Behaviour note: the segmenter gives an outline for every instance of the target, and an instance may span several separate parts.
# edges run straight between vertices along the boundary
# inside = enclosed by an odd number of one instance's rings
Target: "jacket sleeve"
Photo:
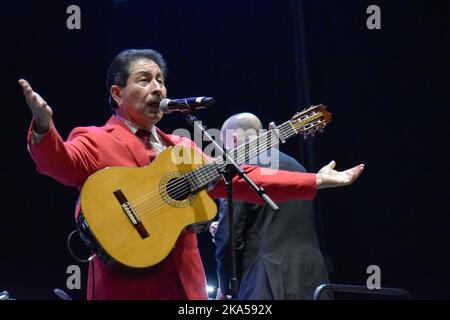
[[[293,172],[260,167],[249,165],[242,165],[241,168],[243,168],[251,179],[260,187],[264,189],[267,195],[271,197],[273,201],[278,202],[293,200],[312,200],[315,196],[317,191],[316,186],[316,174],[308,173]],[[235,200],[239,200],[259,204],[266,204],[254,191],[243,178],[236,176],[233,179],[233,193]],[[225,185],[222,178],[211,191],[208,192],[211,197],[216,198],[226,198],[226,192]]]
[[[31,143],[33,133],[32,130],[33,121],[28,132],[28,149],[32,158],[36,164],[38,172],[53,178],[58,181],[66,185],[80,187],[89,176],[91,174],[97,170],[99,162],[98,153],[98,147],[88,128],[77,128],[72,131],[65,143],[51,121],[51,129],[35,144]]]

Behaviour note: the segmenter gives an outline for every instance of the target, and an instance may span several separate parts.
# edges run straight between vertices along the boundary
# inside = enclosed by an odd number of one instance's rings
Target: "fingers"
[[[333,159],[330,163],[321,168],[318,172],[319,173],[329,173],[333,171],[335,166],[336,166],[336,163]]]
[[[361,175],[365,168],[365,165],[363,164],[361,164],[356,167],[358,167],[357,171],[358,170],[355,176],[355,180]]]
[[[33,92],[31,87],[29,83],[25,80],[23,79],[21,79],[18,81],[20,86],[22,87],[24,95],[26,96],[30,96],[32,92]]]
[[[38,94],[32,91],[29,101],[31,102],[32,107],[34,107],[40,109],[45,109],[47,105],[46,101]]]
[[[20,78],[19,83],[23,90],[23,93],[28,103],[37,103],[37,96],[34,92],[32,88],[29,83],[25,80]]]
[[[23,91],[23,93],[27,99],[30,99],[32,96],[34,92],[32,89],[32,88],[28,82],[29,81],[23,80],[25,79],[20,79],[19,81],[19,85],[22,87]]]
[[[32,108],[40,109],[44,109],[48,106],[46,102],[38,93],[34,92],[29,82],[21,78],[18,82],[21,87],[22,87],[25,98],[28,105]]]
[[[364,163],[354,167],[350,169],[350,179],[349,184],[353,183],[362,173],[365,167]]]
[[[364,163],[359,165],[342,172],[337,172],[337,174],[333,177],[337,180],[334,181],[342,185],[349,185],[353,183],[362,173],[364,169]]]
[[[215,243],[215,235],[217,231],[218,222],[214,221],[216,222],[212,222],[210,226],[209,231],[212,237],[212,242]]]
[[[23,79],[19,79],[18,81],[19,85],[23,88],[26,86],[30,86],[28,82],[27,81]]]
[[[34,104],[37,104],[38,102],[38,98],[37,94],[33,92],[30,97],[30,101]]]

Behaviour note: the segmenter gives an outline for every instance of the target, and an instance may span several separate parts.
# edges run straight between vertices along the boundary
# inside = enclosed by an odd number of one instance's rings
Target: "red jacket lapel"
[[[108,120],[104,128],[120,141],[125,144],[139,166],[144,166],[149,164],[148,155],[143,145],[130,129],[124,122],[114,115]],[[158,128],[156,126],[156,130],[158,134],[167,146],[173,146],[181,139],[166,134]]]
[[[149,158],[144,146],[125,123],[114,115],[108,120],[104,128],[112,135],[119,140],[126,146],[138,165],[139,166],[145,166],[149,164]]]

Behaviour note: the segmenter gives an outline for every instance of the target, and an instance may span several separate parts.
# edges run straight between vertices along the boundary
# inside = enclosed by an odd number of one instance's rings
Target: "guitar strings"
[[[152,211],[158,211],[162,205],[166,204],[166,202],[162,201],[161,205],[155,207],[155,201],[151,202],[148,202],[142,205],[140,204],[136,205],[135,202],[131,202],[131,204],[140,217],[144,218],[152,215],[152,212],[147,213],[146,211],[149,209]],[[259,147],[261,147],[262,143],[258,143],[260,145],[251,147],[248,153],[240,154],[238,158],[238,162],[246,162],[246,158],[248,160],[252,158],[259,153]],[[179,183],[177,187],[178,187],[182,184],[180,188],[176,192],[173,196],[174,198],[190,191],[191,187],[188,181],[184,180],[186,181]],[[264,141],[264,143],[267,147],[269,145],[268,142],[271,141],[270,146],[275,146],[278,142],[278,140],[271,139],[268,141]],[[202,175],[205,177],[210,176],[215,176],[215,173],[211,174],[210,172],[205,172],[207,173]],[[253,144],[257,141],[252,141]]]
[[[188,180],[184,179],[184,181],[181,176],[181,181],[167,187],[167,192],[172,198],[176,198],[190,192],[191,186]],[[213,180],[217,175],[217,170],[220,164],[215,163],[215,166],[204,167],[204,172],[200,172],[200,174],[196,177],[205,180]],[[131,201],[130,203],[136,211],[141,211],[145,210],[155,204],[150,201],[141,202]],[[258,152],[256,147],[252,147],[248,154],[241,154],[237,157],[239,162],[245,162],[245,158],[252,158],[252,153]],[[163,192],[164,186],[159,188],[159,192]],[[267,145],[267,141],[264,143]]]
[[[141,221],[152,216],[157,216],[164,212],[159,212],[163,207],[171,205],[162,200],[159,193],[163,191],[164,186],[160,186],[159,190],[155,190],[145,195],[140,197],[136,200],[130,202]],[[243,163],[259,154],[259,149],[261,145],[268,145],[267,137],[271,136],[270,143],[271,147],[278,143],[278,139],[273,139],[271,135],[272,131],[271,130],[251,140],[247,143],[239,146],[230,151],[230,157],[233,157],[238,164]],[[198,178],[202,179],[209,178],[213,178],[217,176],[217,167],[225,164],[218,164],[217,161],[222,158],[220,156],[191,171]],[[170,196],[175,198],[191,190],[191,186],[188,180],[179,179],[181,180],[167,188],[168,192],[176,190],[174,194]],[[289,136],[297,133],[289,123],[284,123],[280,128],[288,126],[286,133]],[[204,168],[202,173],[199,168]],[[248,147],[248,153],[244,151]],[[183,176],[190,174],[188,173]],[[111,225],[107,227],[112,227]]]
[[[206,164],[203,168],[203,172],[199,170],[199,168],[193,170],[186,175],[193,174],[193,179],[197,178],[201,181],[206,179],[210,180],[216,176],[218,166],[221,166],[217,162],[219,157],[213,161]],[[254,139],[247,144],[250,146],[249,154],[248,158],[252,158],[251,154],[256,150],[256,153],[259,153],[258,149],[262,144],[258,139]],[[240,159],[240,158],[235,156],[238,155],[242,158],[242,150],[237,150],[245,148],[236,148],[232,150],[232,155],[230,155],[239,161],[237,162],[245,162],[246,155],[244,152],[244,159]],[[148,193],[146,196],[142,196],[138,199],[131,202],[133,206],[137,207],[144,202],[148,203],[147,199],[149,195]],[[185,181],[182,180],[183,176],[181,176],[180,182],[172,185],[168,188],[169,193],[180,185],[184,185]],[[178,193],[174,194],[175,198],[181,195],[187,190],[181,189]],[[161,193],[163,191],[164,185],[158,189]],[[271,131],[264,135],[270,136]],[[264,144],[267,145],[269,141],[265,140]],[[256,149],[254,147],[255,144],[257,144]],[[266,138],[265,136],[261,138]],[[214,166],[210,164],[215,164]]]
[[[196,178],[201,181],[207,178],[212,178],[216,175],[210,170],[212,169],[216,171],[218,161],[222,157],[218,157],[208,162],[204,165],[191,171],[190,173],[181,176],[178,178],[184,178],[182,177],[188,175],[191,173],[194,175],[194,179]],[[130,202],[134,206],[138,206],[145,201],[147,203],[148,197],[153,195],[153,192],[145,194],[137,199]],[[239,149],[244,149],[245,151],[244,144],[233,149],[231,153],[233,153],[232,157],[236,158],[235,153],[241,153]],[[179,185],[184,183],[184,181],[179,181],[181,182],[171,185],[170,192]],[[155,190],[155,192],[161,193],[165,186],[160,186],[159,190]],[[250,145],[258,142],[257,139],[254,139],[247,144],[251,144]],[[268,135],[267,131],[264,135]],[[203,167],[203,173],[201,170]],[[264,136],[260,138],[265,138]],[[176,195],[179,196],[179,194]]]
[[[149,206],[142,208],[142,207],[137,210],[136,210],[138,214],[142,219],[142,223],[143,221],[145,224],[145,220],[149,217],[153,217],[154,218],[161,215],[165,213],[166,211],[160,209],[164,209],[165,206],[169,206],[170,204],[161,201],[160,205],[155,207],[156,206]],[[187,188],[188,190],[185,191],[189,191],[189,186]]]
[[[238,154],[238,157],[235,157],[238,161],[242,163],[246,162],[246,159],[250,159],[261,152],[259,150],[263,145],[267,147],[268,145],[272,146],[278,143],[278,139],[274,141],[273,135],[270,140],[266,140],[262,143],[259,141],[250,141],[253,143],[249,143],[250,147],[249,152],[242,154]],[[176,198],[180,196],[184,193],[189,193],[191,186],[187,180],[181,180],[180,182],[172,185],[167,188],[169,194],[176,189],[178,189],[171,196],[172,198]],[[203,179],[207,178],[211,180],[217,176],[217,168],[221,164],[217,164],[213,167],[206,167],[205,173],[200,172],[199,177]],[[146,209],[154,204],[150,201],[143,202],[131,201],[130,204],[134,207],[136,211],[141,211]],[[161,187],[160,186],[159,191],[163,191]],[[212,173],[211,170],[215,170]],[[270,133],[267,135],[270,136]],[[233,154],[236,156],[236,153]],[[255,147],[255,143],[257,144]]]
[[[259,136],[254,139],[250,140],[247,144],[241,145],[231,150],[231,156],[236,159],[236,153],[241,155],[243,150],[244,151],[247,146],[251,146],[249,152],[255,151],[251,149],[252,144],[258,144],[259,140],[272,133],[272,130],[270,130],[263,134],[264,135]],[[195,178],[205,179],[205,173],[202,173],[199,169],[215,163],[222,157],[220,156],[207,163],[201,167],[195,169],[191,171],[194,175],[194,179]],[[153,194],[148,193],[135,200],[134,199],[132,204],[137,205],[144,201],[147,202],[147,198]],[[287,127],[288,134],[296,134],[296,133],[292,126],[287,122],[279,126],[280,128],[288,126]],[[209,178],[211,172],[206,172],[206,177]],[[155,192],[161,192],[162,188],[158,189],[160,190],[155,190]],[[173,185],[173,187],[177,187],[177,185]],[[216,169],[216,165],[215,167],[212,169]],[[199,171],[199,174],[196,172]]]

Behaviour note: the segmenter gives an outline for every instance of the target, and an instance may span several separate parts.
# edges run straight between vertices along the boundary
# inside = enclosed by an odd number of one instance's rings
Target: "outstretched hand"
[[[49,107],[47,103],[38,93],[34,92],[32,88],[28,82],[24,79],[20,79],[18,84],[22,87],[24,96],[27,104],[32,112],[34,119],[34,130],[38,133],[42,133],[47,132],[50,128],[50,122],[53,113],[51,108]]]
[[[336,162],[333,160],[327,165],[320,169],[316,176],[317,185],[317,189],[329,188],[343,186],[352,184],[361,174],[363,171],[365,166],[362,164],[356,166],[350,169],[343,171],[339,171],[335,170]]]

